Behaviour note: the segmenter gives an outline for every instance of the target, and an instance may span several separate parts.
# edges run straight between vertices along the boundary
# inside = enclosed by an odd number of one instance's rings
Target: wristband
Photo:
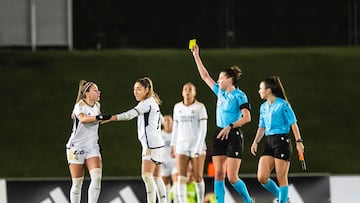
[[[303,142],[303,139],[301,138],[298,139],[294,142],[301,143]]]

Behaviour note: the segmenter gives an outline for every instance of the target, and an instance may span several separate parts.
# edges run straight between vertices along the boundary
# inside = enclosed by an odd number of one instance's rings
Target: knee
[[[203,176],[201,175],[198,175],[194,176],[194,178],[195,182],[199,183],[200,182],[203,180]]]
[[[279,186],[283,186],[288,185],[288,181],[287,177],[277,177],[277,180],[279,184]]]
[[[229,183],[234,184],[238,182],[239,178],[237,175],[228,175],[228,179]]]
[[[89,184],[94,184],[96,188],[100,188],[101,186],[102,173],[102,169],[100,168],[94,168],[89,171],[91,180],[91,183]]]
[[[148,181],[153,179],[153,175],[150,173],[145,173],[147,172],[143,173],[142,172],[141,178],[142,176],[142,180],[146,183],[147,182],[150,182]]]
[[[156,188],[153,175],[151,174],[153,173],[146,173],[146,172],[142,174],[142,178],[145,185],[146,189],[148,192],[152,192]]]
[[[270,177],[266,175],[262,175],[258,174],[257,178],[259,183],[264,184],[266,184],[268,181]]]
[[[221,180],[225,179],[225,171],[223,170],[215,170],[215,179],[217,180]]]
[[[100,168],[93,168],[95,169],[91,169],[89,172],[91,179],[92,180],[98,181],[102,179],[102,169]]]
[[[76,194],[80,194],[81,192],[82,185],[83,183],[84,177],[81,177],[77,178],[72,178],[72,182],[71,193]]]

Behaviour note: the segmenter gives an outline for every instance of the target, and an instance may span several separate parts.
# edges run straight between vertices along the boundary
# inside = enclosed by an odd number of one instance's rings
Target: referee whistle
[[[300,160],[302,170],[305,171],[306,171],[307,167],[306,168],[306,164],[303,153],[302,152],[298,152],[299,162]]]

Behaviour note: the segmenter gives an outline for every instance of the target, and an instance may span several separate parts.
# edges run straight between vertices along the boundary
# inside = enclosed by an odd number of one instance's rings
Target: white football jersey
[[[143,148],[148,148],[152,149],[155,148],[164,147],[164,142],[160,134],[161,130],[161,114],[159,106],[153,97],[149,97],[143,101],[139,102],[137,106],[134,108],[139,114],[137,119],[138,133],[138,138],[141,143]]]
[[[163,137],[165,147],[164,148],[164,161],[166,161],[172,158],[170,156],[170,151],[171,135],[172,137],[171,132],[169,133],[162,130],[161,133],[162,139]]]
[[[72,147],[76,148],[93,147],[98,145],[98,135],[99,121],[97,121],[90,123],[81,123],[77,117],[78,117],[78,115],[82,113],[87,116],[95,116],[100,114],[100,104],[96,102],[94,106],[90,106],[86,104],[83,100],[80,100],[79,102],[75,104],[73,111],[73,127],[71,135],[66,145],[68,148]]]
[[[174,125],[173,126],[173,138],[172,143],[175,147],[183,150],[187,150],[195,152],[197,150],[206,150],[205,139],[206,133],[206,129],[201,129],[200,121],[207,120],[208,117],[206,109],[203,103],[196,101],[192,105],[186,106],[181,102],[175,104],[173,112]]]

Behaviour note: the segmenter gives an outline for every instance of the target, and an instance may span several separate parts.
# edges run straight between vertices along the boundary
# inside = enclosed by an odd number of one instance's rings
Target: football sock
[[[214,190],[216,198],[217,203],[224,203],[225,193],[225,184],[224,180],[215,180],[214,183]]]
[[[98,201],[101,189],[102,170],[101,168],[100,168],[94,168],[89,171],[91,180],[90,183],[88,190],[88,203],[97,203]]]
[[[266,184],[262,184],[263,187],[270,192],[277,198],[279,198],[279,192],[280,192],[279,188],[275,182],[271,179],[269,178],[267,183]]]
[[[154,180],[157,187],[157,192],[159,203],[167,203],[167,200],[166,187],[161,177],[154,177]]]
[[[84,178],[85,177],[80,177],[78,178],[72,178],[72,185],[70,191],[70,202],[73,203],[80,203],[81,197],[81,191]]]
[[[153,177],[151,173],[143,173],[142,176],[142,178],[144,182],[147,194],[147,202],[150,203],[156,203],[156,185]]]
[[[246,203],[252,203],[252,200],[249,194],[246,186],[244,182],[240,179],[238,179],[238,181],[234,184],[232,184],[232,185],[237,192],[243,197]]]
[[[288,186],[282,186],[278,188],[280,189],[279,196],[279,203],[286,203],[288,199]]]
[[[197,194],[197,202],[201,202],[202,203],[204,201],[205,189],[205,184],[203,179],[202,178],[201,182],[197,183],[196,181],[195,185]]]

